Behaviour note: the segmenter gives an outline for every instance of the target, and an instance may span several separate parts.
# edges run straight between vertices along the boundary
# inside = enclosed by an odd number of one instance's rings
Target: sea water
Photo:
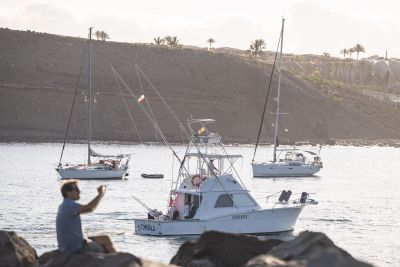
[[[319,205],[306,207],[300,216],[293,233],[278,238],[289,239],[303,230],[323,232],[328,235],[335,243],[358,259],[380,266],[400,266],[400,149],[388,147],[324,147],[320,153],[325,167],[316,176],[303,178],[253,178],[250,164],[254,148],[249,146],[239,147],[226,147],[230,153],[243,155],[243,159],[237,162],[236,166],[246,187],[261,205],[265,205],[267,196],[287,188],[296,193],[304,191],[311,193],[311,197],[318,201]],[[146,218],[146,209],[131,197],[137,197],[149,206],[165,212],[172,180],[176,177],[178,161],[173,159],[171,150],[165,146],[147,145],[115,145],[97,144],[92,147],[97,151],[103,153],[132,153],[132,157],[128,179],[123,181],[80,181],[81,195],[80,203],[87,204],[97,193],[97,187],[102,184],[107,184],[107,192],[97,209],[92,213],[81,215],[85,235],[109,234],[119,250],[152,260],[168,263],[183,242],[196,239],[198,237],[157,237],[134,235],[134,218]],[[61,202],[60,181],[55,169],[60,157],[62,144],[0,144],[0,229],[15,232],[27,240],[36,250],[39,255],[47,251],[57,248],[55,225],[55,219],[58,206]],[[87,148],[84,144],[67,145],[64,155],[63,162],[77,163],[86,159]],[[261,147],[257,153],[257,158],[269,159],[272,153],[271,147]],[[164,179],[142,179],[140,173],[164,173]],[[185,152],[185,146],[173,146],[180,156]]]

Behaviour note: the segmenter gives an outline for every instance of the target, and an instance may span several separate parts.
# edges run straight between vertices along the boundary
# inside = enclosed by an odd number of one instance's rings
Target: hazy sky
[[[105,30],[114,41],[138,42],[150,43],[156,36],[176,35],[183,45],[207,46],[206,40],[211,37],[216,40],[215,47],[225,46],[243,49],[247,49],[253,39],[261,38],[266,41],[268,50],[275,50],[282,16],[286,17],[284,52],[300,54],[310,53],[321,54],[326,51],[337,57],[341,49],[353,47],[357,43],[364,44],[367,53],[361,57],[377,54],[383,57],[388,50],[388,56],[400,58],[400,0],[381,0],[377,1],[365,0],[256,0],[249,1],[235,0],[118,0],[0,0],[0,27],[22,30],[29,30],[75,36],[86,36],[88,26],[94,26],[95,30]]]

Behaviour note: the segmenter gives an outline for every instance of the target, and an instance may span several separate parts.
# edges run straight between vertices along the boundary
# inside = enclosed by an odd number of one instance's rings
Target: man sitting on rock
[[[103,252],[110,253],[117,252],[111,240],[108,235],[94,236],[84,238],[82,231],[80,214],[88,213],[95,210],[106,191],[106,187],[102,185],[97,188],[98,194],[92,201],[85,205],[81,205],[75,201],[80,199],[80,191],[78,185],[79,180],[70,180],[63,183],[61,187],[61,192],[64,198],[63,202],[59,207],[56,222],[57,239],[59,251],[66,255],[77,253],[82,253],[91,251],[94,252]]]

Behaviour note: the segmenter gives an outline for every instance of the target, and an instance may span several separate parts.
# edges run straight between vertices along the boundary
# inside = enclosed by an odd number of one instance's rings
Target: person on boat
[[[82,253],[91,251],[94,252],[101,252],[110,253],[117,252],[110,238],[106,235],[92,236],[85,238],[82,232],[81,221],[80,214],[88,213],[94,211],[105,194],[106,188],[103,184],[97,188],[98,194],[95,198],[86,205],[82,205],[76,202],[76,201],[80,199],[80,191],[78,185],[79,180],[70,180],[63,183],[61,187],[61,192],[64,199],[62,203],[59,207],[56,219],[56,227],[58,246],[60,252],[68,255],[76,253]]]
[[[210,159],[209,164],[210,173],[211,175],[214,171],[215,174],[217,174],[219,170],[218,170],[214,164],[214,159]]]
[[[153,210],[149,210],[148,215],[148,219],[159,219],[159,218],[162,214],[162,212],[157,210],[158,209],[151,209]]]

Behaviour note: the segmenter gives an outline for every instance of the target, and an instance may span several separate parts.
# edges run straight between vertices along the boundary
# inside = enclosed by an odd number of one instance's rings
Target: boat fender
[[[191,182],[193,186],[197,186],[197,187],[201,184],[202,180],[200,176],[198,175],[194,175],[193,177],[192,175]]]

